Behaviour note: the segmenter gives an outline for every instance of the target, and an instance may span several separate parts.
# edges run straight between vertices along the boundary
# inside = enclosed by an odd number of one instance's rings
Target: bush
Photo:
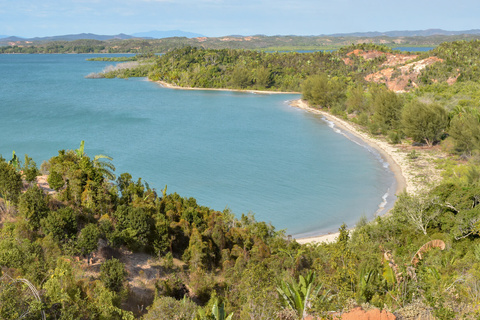
[[[127,273],[125,269],[124,264],[117,259],[113,258],[104,262],[101,267],[100,278],[106,288],[110,290],[118,293],[118,292],[122,291],[126,279]]]
[[[39,228],[41,219],[47,216],[48,210],[47,202],[46,197],[41,189],[37,185],[29,188],[26,192],[21,195],[19,199],[18,209],[20,214],[26,219],[31,227],[35,230]]]
[[[441,136],[448,125],[448,117],[445,108],[437,104],[426,104],[415,100],[407,105],[403,110],[402,115],[402,123],[403,131],[417,142],[424,142],[429,146],[430,146],[439,141]]]
[[[396,131],[391,131],[388,133],[388,137],[389,143],[393,144],[397,144],[401,143],[401,134]]]
[[[455,153],[455,139],[451,137],[447,137],[446,139],[441,142],[441,147],[442,151],[447,153],[451,154]]]
[[[40,173],[35,163],[32,158],[28,157],[28,155],[25,155],[24,165],[22,168],[23,173],[27,182],[33,182]]]
[[[173,298],[169,297],[161,297],[156,299],[150,307],[148,307],[148,313],[144,316],[143,320],[155,320],[159,319],[170,320],[191,320],[195,316],[197,308],[196,304],[189,299],[177,300]]]
[[[64,185],[64,181],[62,177],[62,175],[57,172],[52,170],[49,175],[47,181],[50,187],[57,191],[58,192]]]
[[[45,218],[41,220],[41,224],[43,231],[47,234],[51,234],[54,239],[58,241],[65,240],[69,237],[73,235],[77,232],[77,226],[76,215],[72,208],[66,207],[68,208],[63,208],[56,211],[51,211]]]
[[[165,279],[159,279],[155,285],[156,291],[157,296],[165,296],[172,297],[176,299],[180,299],[184,297],[188,292],[188,290],[182,280],[174,275],[173,276],[169,276]]]
[[[98,240],[100,236],[100,232],[96,224],[87,224],[81,231],[79,235],[77,243],[79,251],[84,255],[88,255],[97,249],[98,245]]]
[[[14,167],[6,162],[2,159],[0,159],[0,197],[4,198],[6,201],[10,201],[15,204],[17,203],[21,190],[22,184],[21,175],[16,171]]]

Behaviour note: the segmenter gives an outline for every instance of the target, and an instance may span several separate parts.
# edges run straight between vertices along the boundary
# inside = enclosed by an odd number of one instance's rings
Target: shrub
[[[127,273],[125,269],[124,264],[117,259],[113,258],[104,262],[101,267],[100,279],[108,289],[115,292],[119,292],[123,290],[125,280],[126,280]]]

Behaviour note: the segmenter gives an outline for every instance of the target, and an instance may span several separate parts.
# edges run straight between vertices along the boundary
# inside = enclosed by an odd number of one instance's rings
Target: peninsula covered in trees
[[[332,311],[348,310],[355,306],[386,309],[402,319],[435,318],[442,319],[476,319],[480,313],[480,111],[478,66],[480,41],[461,41],[442,44],[429,53],[404,54],[379,45],[361,44],[345,47],[335,52],[287,53],[185,47],[152,59],[130,73],[184,87],[253,89],[300,92],[309,104],[355,123],[372,135],[383,136],[392,144],[409,144],[412,162],[420,152],[437,149],[449,156],[436,162],[443,170],[443,180],[420,192],[400,195],[390,214],[370,222],[362,218],[351,232],[343,225],[335,242],[303,245],[249,214],[237,218],[228,210],[219,211],[202,206],[194,199],[168,193],[167,185],[162,191],[152,190],[146,182],[127,173],[115,174],[113,160],[105,155],[89,156],[84,153],[83,142],[78,149],[61,150],[39,168],[27,155],[22,162],[16,154],[0,161],[1,228],[0,233],[0,317],[6,319],[30,318],[67,319],[300,319],[307,315],[330,317]],[[127,77],[126,68],[120,68],[107,76]]]

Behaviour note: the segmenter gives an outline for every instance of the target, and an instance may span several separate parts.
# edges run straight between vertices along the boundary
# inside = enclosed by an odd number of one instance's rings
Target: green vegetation
[[[394,144],[410,138],[412,143],[425,144],[430,147],[441,142],[447,152],[467,157],[480,153],[480,97],[478,93],[480,88],[480,75],[476,74],[478,59],[476,53],[480,48],[480,41],[443,43],[431,53],[419,56],[417,60],[425,58],[432,54],[444,60],[423,69],[419,76],[418,88],[407,93],[397,94],[376,83],[367,83],[360,77],[375,71],[386,59],[380,55],[374,59],[366,60],[359,56],[348,55],[353,62],[347,75],[324,73],[307,77],[303,84],[303,98],[309,101],[311,105],[321,108],[327,108],[332,112],[343,117],[348,117],[371,133],[385,135]],[[338,50],[339,57],[355,50],[374,50],[385,53],[391,52],[390,49],[372,45],[359,45]],[[456,78],[455,82],[448,84],[446,80]],[[352,82],[342,81],[338,79],[356,79]]]
[[[448,117],[446,109],[438,104],[428,104],[422,103],[417,100],[415,100],[405,106],[402,112],[401,125],[406,135],[411,137],[415,141],[424,142],[431,147],[435,143],[439,142],[442,135],[448,124]]]
[[[254,36],[240,37],[196,38],[191,39],[179,37],[174,37],[162,39],[128,39],[124,40],[114,39],[103,41],[86,39],[70,41],[18,41],[14,43],[10,41],[0,41],[0,53],[165,53],[172,50],[189,46],[210,49],[240,49],[260,51],[295,51],[314,50],[318,51],[335,50],[353,44],[360,44],[365,42],[365,38],[353,37],[313,36],[268,36],[258,35]],[[381,36],[367,39],[374,44],[381,44],[393,48],[400,46],[407,47],[436,47],[442,43],[463,40],[469,41],[479,39],[478,35],[437,36],[422,37],[395,37]]]
[[[128,57],[124,56],[122,57],[98,57],[86,59],[88,61],[107,61],[118,62],[135,61],[147,59],[155,57],[154,53],[146,53],[144,54],[138,54],[134,56]]]
[[[57,194],[47,195],[34,184],[11,189],[10,193],[3,192],[1,202],[10,201],[9,209],[2,208],[2,217],[6,218],[0,229],[0,266],[4,277],[0,287],[0,313],[4,319],[15,319],[19,315],[10,311],[20,309],[34,318],[44,311],[47,318],[131,319],[135,317],[173,319],[191,319],[194,315],[199,319],[298,319],[307,314],[322,315],[331,310],[340,310],[354,301],[380,307],[386,306],[400,315],[414,305],[418,316],[429,314],[442,318],[454,315],[458,318],[480,316],[480,301],[475,293],[480,273],[478,254],[480,246],[480,163],[471,160],[465,179],[445,183],[421,195],[401,195],[389,217],[379,217],[371,223],[360,221],[354,232],[349,232],[344,224],[340,229],[340,235],[334,244],[300,245],[264,222],[258,222],[249,214],[237,219],[228,210],[218,211],[198,205],[195,199],[166,193],[166,189],[159,195],[140,179],[135,180],[127,173],[120,174],[115,182],[84,153],[82,145],[78,150],[61,151],[41,167],[57,174]],[[138,282],[144,275],[135,275],[131,265],[136,254],[150,256],[150,268],[156,270],[145,282],[151,293],[147,304],[140,302]],[[0,185],[17,185],[21,174],[3,159],[0,165],[7,174],[0,177]],[[12,286],[16,277],[28,280],[39,293],[40,305],[18,285]]]
[[[456,42],[443,43],[433,50],[431,54],[439,58],[444,60],[444,63],[431,65],[425,72],[423,72],[422,82],[431,84],[434,80],[442,82],[450,78],[454,78],[458,77],[459,82],[473,81],[477,82],[480,76],[479,64],[480,60],[478,53],[480,46],[480,40],[475,40],[473,41],[454,41]]]
[[[107,66],[102,72],[98,73],[92,73],[86,76],[86,78],[96,79],[101,78],[114,78],[145,77],[151,69],[155,60],[155,54],[138,54],[132,57],[117,57],[109,58],[105,57],[86,59],[89,61],[128,61],[115,65],[116,66],[111,65]]]
[[[158,58],[155,65],[148,75],[151,80],[159,80],[184,87],[218,88],[255,89],[279,91],[300,91],[302,83],[306,76],[316,74],[322,71],[336,69],[336,73],[344,74],[345,65],[339,60],[333,61],[330,53],[317,52],[300,54],[296,53],[270,53],[227,49],[219,50],[207,50],[189,47],[172,51]]]
[[[372,45],[351,46],[334,53],[270,53],[226,49],[212,50],[184,47],[159,57],[147,68],[150,78],[185,86],[251,88],[295,91],[300,89],[311,104],[351,119],[373,134],[385,134],[393,144],[408,139],[417,144],[439,145],[453,157],[438,163],[445,168],[444,181],[434,188],[415,195],[401,194],[390,215],[368,222],[362,218],[351,232],[342,224],[337,240],[332,244],[301,245],[267,223],[258,221],[250,214],[236,218],[229,210],[219,211],[199,205],[195,199],[167,193],[167,187],[159,194],[141,179],[124,173],[115,176],[111,157],[103,155],[90,157],[84,153],[84,142],[75,150],[61,150],[41,168],[49,173],[48,182],[56,193],[48,194],[33,183],[38,171],[34,162],[26,155],[23,167],[14,152],[10,162],[0,157],[0,318],[17,319],[21,317],[55,319],[249,319],[301,319],[306,315],[327,316],[327,312],[358,304],[387,308],[402,317],[450,319],[474,319],[480,317],[480,85],[474,59],[477,42],[443,44],[435,53],[449,64],[448,68],[435,64],[421,72],[419,87],[407,93],[395,94],[381,85],[364,81],[365,75],[379,70],[387,58],[383,53],[370,60],[347,54],[353,50],[373,50],[389,53],[390,49]],[[468,74],[450,86],[444,82],[458,69]],[[414,148],[409,157],[414,160],[419,155]],[[469,62],[458,56],[460,52],[473,60]],[[435,73],[438,81],[428,81]],[[344,63],[346,56],[354,63]]]

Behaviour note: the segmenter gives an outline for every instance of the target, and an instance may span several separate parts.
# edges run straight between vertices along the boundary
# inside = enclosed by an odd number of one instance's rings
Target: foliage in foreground
[[[411,305],[421,303],[423,309],[416,311],[440,317],[474,317],[480,314],[480,302],[477,290],[480,271],[480,178],[456,183],[444,183],[422,196],[404,195],[399,198],[391,215],[368,223],[360,220],[354,232],[349,232],[344,225],[336,242],[331,244],[303,245],[288,240],[271,226],[246,215],[237,220],[228,210],[221,212],[198,205],[193,197],[188,199],[164,191],[159,195],[140,179],[135,182],[129,174],[121,174],[115,182],[109,179],[81,149],[61,152],[41,168],[58,174],[57,195],[47,195],[33,183],[23,193],[7,181],[16,170],[3,159],[0,163],[0,182],[19,200],[1,214],[11,222],[4,222],[0,230],[0,263],[5,279],[25,278],[38,290],[41,304],[37,303],[23,285],[4,280],[0,287],[0,316],[5,319],[17,319],[19,308],[35,319],[43,311],[47,318],[129,319],[142,316],[150,320],[163,313],[165,319],[223,319],[284,319],[311,314],[321,315],[330,310],[339,310],[354,301],[392,310],[400,313]],[[147,308],[133,305],[136,289],[122,255],[123,250],[149,253],[159,266],[154,289],[156,296]],[[119,255],[120,259],[101,260],[100,272],[92,274],[88,262],[93,254],[107,249]],[[432,239],[445,244],[440,248],[428,244]]]

